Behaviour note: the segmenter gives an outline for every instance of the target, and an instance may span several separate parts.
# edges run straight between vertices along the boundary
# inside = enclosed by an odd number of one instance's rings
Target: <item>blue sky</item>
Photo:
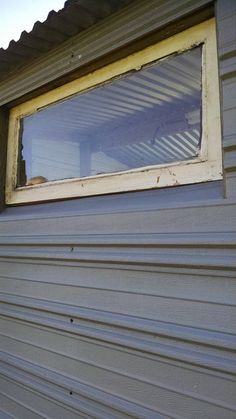
[[[56,11],[63,8],[65,0],[0,0],[0,47],[7,48],[10,41],[13,39],[16,41],[19,39],[20,35],[23,30],[31,31],[33,25],[37,20],[41,21],[45,20],[50,10],[54,10]]]

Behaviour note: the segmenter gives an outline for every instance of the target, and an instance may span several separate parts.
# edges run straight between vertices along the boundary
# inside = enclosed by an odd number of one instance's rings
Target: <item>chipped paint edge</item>
[[[148,189],[203,182],[222,179],[222,157],[219,88],[215,20],[211,19],[138,52],[71,82],[57,88],[13,108],[10,113],[8,144],[7,172],[6,181],[6,204],[16,204],[79,197]],[[19,123],[20,118],[33,113],[37,110],[91,88],[130,71],[174,53],[185,51],[196,45],[204,43],[203,53],[202,78],[202,103],[203,113],[201,151],[198,158],[166,165],[150,166],[127,171],[81,178],[59,180],[29,187],[16,188]]]

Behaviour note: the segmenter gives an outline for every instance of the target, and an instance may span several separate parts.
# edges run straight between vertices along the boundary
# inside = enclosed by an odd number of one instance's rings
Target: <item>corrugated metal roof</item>
[[[49,13],[47,18],[44,22],[36,21],[31,32],[23,31],[18,41],[11,41],[7,49],[0,48],[0,76],[7,75],[12,71],[29,62],[52,49],[64,41],[86,29],[130,3],[134,0],[66,0],[64,8],[56,12],[53,10]]]

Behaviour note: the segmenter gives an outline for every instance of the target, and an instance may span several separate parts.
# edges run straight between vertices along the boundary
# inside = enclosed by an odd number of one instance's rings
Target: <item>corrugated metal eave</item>
[[[212,4],[212,0],[198,0],[197,2],[193,0],[169,1],[159,4],[154,0],[142,1],[144,0],[137,0],[128,6],[95,25],[63,42],[51,51],[46,53],[29,64],[23,67],[21,71],[13,74],[0,82],[0,105],[8,103],[39,88],[55,81],[91,63],[119,50],[120,48],[131,44],[135,41],[146,36],[151,33],[156,32],[181,19],[187,16],[194,16],[195,21],[199,11]],[[170,35],[170,31],[166,36]]]
[[[54,9],[50,11],[47,18],[44,22],[37,21],[30,32],[23,31],[18,41],[11,40],[7,49],[0,48],[0,78],[4,79],[23,66],[33,61],[75,35],[82,32],[133,1],[134,0],[100,0],[99,3],[95,0],[68,0],[65,4],[64,8],[55,13]]]

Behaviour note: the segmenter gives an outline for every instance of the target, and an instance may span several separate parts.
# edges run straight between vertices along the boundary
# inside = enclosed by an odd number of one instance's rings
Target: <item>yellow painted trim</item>
[[[153,188],[200,182],[222,178],[222,164],[221,135],[217,62],[217,53],[215,27],[214,18],[207,21],[176,35],[144,49],[105,67],[55,89],[13,108],[10,113],[6,191],[6,203],[12,204],[41,201],[74,197]],[[204,42],[203,55],[203,100],[202,104],[203,110],[203,127],[201,152],[199,158],[189,162],[174,163],[170,165],[154,166],[117,173],[100,175],[93,177],[56,181],[30,187],[15,188],[17,175],[17,167],[19,119],[51,104],[91,88],[132,70],[139,70],[142,66],[174,53],[188,50],[193,46]]]

